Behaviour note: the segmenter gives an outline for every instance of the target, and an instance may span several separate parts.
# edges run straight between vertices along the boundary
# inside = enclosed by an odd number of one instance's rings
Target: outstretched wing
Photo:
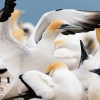
[[[11,14],[14,10],[14,8],[16,5],[15,1],[17,0],[5,0],[5,4],[4,8],[0,11],[0,22],[4,22],[4,21],[8,20],[8,19],[11,15]]]
[[[79,26],[80,26],[84,29],[82,29],[77,32],[74,33],[86,32],[94,30],[96,28],[100,27],[98,24],[100,24],[100,14],[99,10],[98,12],[92,12],[86,11],[88,12],[82,11],[81,11],[70,9],[57,9],[59,10],[52,11],[47,13],[43,15],[36,26],[34,33],[35,31],[35,40],[37,44],[41,38],[41,37],[43,33],[51,22],[55,20],[59,20],[60,19],[65,20],[69,23],[68,24]],[[31,34],[31,38],[30,36],[29,41],[32,41],[33,37]]]
[[[4,53],[6,57],[5,58],[5,63],[4,63],[6,68],[7,68],[10,73],[10,74],[15,76],[20,74],[20,67],[23,67],[21,66],[22,64],[22,59],[26,57],[27,57],[27,56],[31,49],[28,48],[13,37],[10,31],[9,23],[9,19],[8,21],[4,22],[2,27],[2,31],[0,35],[1,45],[2,46],[1,51],[2,52]]]
[[[48,100],[54,97],[54,93],[53,88],[55,84],[54,83],[51,77],[47,75],[45,75],[45,74],[38,71],[30,71],[26,73],[25,73],[22,77],[25,82],[32,88],[37,95],[42,97],[44,99]]]

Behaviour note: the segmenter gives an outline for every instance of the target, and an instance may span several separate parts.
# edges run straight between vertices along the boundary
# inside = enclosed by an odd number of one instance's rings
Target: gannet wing
[[[5,4],[4,8],[0,10],[0,22],[4,22],[4,21],[8,20],[8,19],[11,15],[11,14],[14,10],[14,8],[16,5],[15,1],[17,0],[5,0]]]
[[[25,57],[23,58],[27,57],[28,54],[31,49],[30,49],[21,43],[13,37],[10,31],[9,22],[10,21],[7,21],[3,23],[2,31],[0,35],[1,45],[2,46],[1,50],[5,55],[6,56],[5,59],[5,63],[4,68],[5,66],[8,70],[10,74],[16,76],[14,75],[19,75],[20,73],[21,62],[23,57]]]
[[[54,97],[54,93],[53,88],[55,84],[54,83],[51,77],[45,74],[38,71],[33,70],[35,71],[30,71],[26,73],[22,76],[23,80],[31,87],[38,96],[40,96],[45,99],[48,100]]]
[[[100,27],[98,24],[100,24],[100,12],[91,12],[87,11],[89,12],[75,10],[73,9],[57,9],[59,10],[55,10],[44,14],[41,18],[37,24],[34,33],[35,31],[35,40],[37,44],[38,42],[41,38],[43,33],[51,22],[55,20],[59,20],[60,19],[65,20],[69,23],[68,24],[79,26],[80,26],[84,29],[82,29],[74,33],[86,32],[94,30],[96,28]],[[31,39],[32,41],[33,37],[30,37],[29,40]]]

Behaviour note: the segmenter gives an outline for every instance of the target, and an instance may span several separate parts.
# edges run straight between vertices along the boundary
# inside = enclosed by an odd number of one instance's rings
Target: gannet
[[[72,9],[61,9],[59,10],[55,10],[48,12],[44,14],[43,15],[37,24],[35,28],[34,32],[30,37],[27,43],[27,46],[30,47],[34,47],[34,44],[32,44],[34,40],[33,41],[34,35],[35,33],[35,42],[38,43],[41,38],[42,33],[43,33],[50,23],[55,20],[60,19],[66,20],[67,23],[73,25],[79,26],[82,27],[82,30],[77,31],[74,33],[86,32],[95,30],[93,29],[96,28],[100,27],[98,24],[100,23],[100,19],[99,15],[100,17],[100,12],[94,12],[84,11],[80,11]],[[73,34],[74,31],[70,31],[66,30],[68,31],[64,32],[64,34]]]
[[[99,76],[99,77],[94,80],[89,87],[88,94],[89,100],[100,100],[100,68],[96,69],[93,69],[89,71],[96,74]]]
[[[5,54],[7,57],[5,61],[5,66],[8,70],[11,75],[15,77],[15,80],[10,89],[12,89],[14,83],[16,87],[20,86],[17,84],[18,80],[18,75],[22,74],[30,70],[35,69],[33,70],[38,70],[44,72],[45,68],[50,64],[52,59],[55,47],[54,41],[58,34],[61,33],[62,33],[67,30],[72,30],[74,31],[83,29],[81,28],[83,27],[70,25],[65,21],[63,20],[56,20],[50,24],[44,32],[42,36],[42,38],[38,44],[33,49],[29,48],[26,46],[17,41],[12,37],[9,26],[9,20],[5,22],[4,23],[2,30],[1,37],[0,37],[2,45],[2,50]],[[19,88],[21,89],[18,89],[18,93],[21,93],[23,89]],[[10,51],[13,49],[13,50],[11,53]]]
[[[66,64],[59,62],[55,62],[57,63],[50,64],[50,65],[46,70],[47,75],[41,72],[35,70],[31,71],[29,71],[20,76],[21,81],[23,82],[30,92],[30,96],[28,94],[27,99],[35,98],[40,98],[44,100],[81,100],[82,94],[82,87],[80,82],[79,81],[72,72],[68,69],[67,65],[64,65]],[[23,98],[26,100],[24,94]],[[33,97],[32,95],[33,93]],[[31,98],[30,97],[31,96]]]
[[[95,62],[94,59],[94,57],[93,56],[88,54],[84,45],[82,41],[80,41],[81,49],[81,58],[80,63],[77,69],[73,70],[74,75],[78,78],[82,85],[83,89],[83,93],[82,100],[88,100],[88,88],[93,81],[99,76],[95,75],[97,74],[91,73],[88,71],[95,68],[99,68],[98,67]]]

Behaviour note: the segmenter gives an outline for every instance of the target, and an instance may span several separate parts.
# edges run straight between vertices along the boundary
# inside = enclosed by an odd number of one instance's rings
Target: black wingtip
[[[15,1],[17,0],[5,0],[5,6],[0,12],[0,16],[1,14],[0,18],[0,22],[3,22],[8,20],[11,15],[12,11],[13,12],[16,5]]]
[[[6,68],[4,69],[0,69],[0,74],[3,74],[8,71],[7,70]]]
[[[99,75],[100,77],[100,68],[96,69],[88,70],[91,72]]]
[[[85,60],[89,58],[88,54],[84,45],[81,39],[80,41],[81,51],[81,55],[80,64],[84,62]]]
[[[23,74],[21,74],[20,76],[19,74],[19,79],[22,79]]]

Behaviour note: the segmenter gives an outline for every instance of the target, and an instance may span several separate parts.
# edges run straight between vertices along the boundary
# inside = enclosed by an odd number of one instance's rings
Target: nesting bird
[[[98,67],[95,62],[94,59],[94,57],[93,56],[88,54],[84,45],[82,41],[80,41],[81,49],[81,56],[80,63],[77,69],[73,70],[74,75],[78,78],[82,85],[83,89],[83,93],[82,100],[88,100],[88,88],[93,81],[99,76],[95,75],[97,74],[91,73],[88,71],[95,68],[99,68]]]
[[[74,75],[68,68],[64,63],[57,62],[52,64],[45,70],[48,75],[47,75],[41,72],[33,70],[33,71],[26,72],[26,73],[20,76],[21,81],[23,82],[30,92],[31,95],[32,93],[32,89],[33,91],[33,97],[30,98],[40,98],[44,100],[76,100],[74,99],[79,100],[81,100],[82,92],[82,87],[80,83],[76,77]],[[19,97],[23,97],[21,96],[23,95],[19,96]],[[26,100],[25,97],[24,99]],[[34,94],[35,92],[35,96]]]

